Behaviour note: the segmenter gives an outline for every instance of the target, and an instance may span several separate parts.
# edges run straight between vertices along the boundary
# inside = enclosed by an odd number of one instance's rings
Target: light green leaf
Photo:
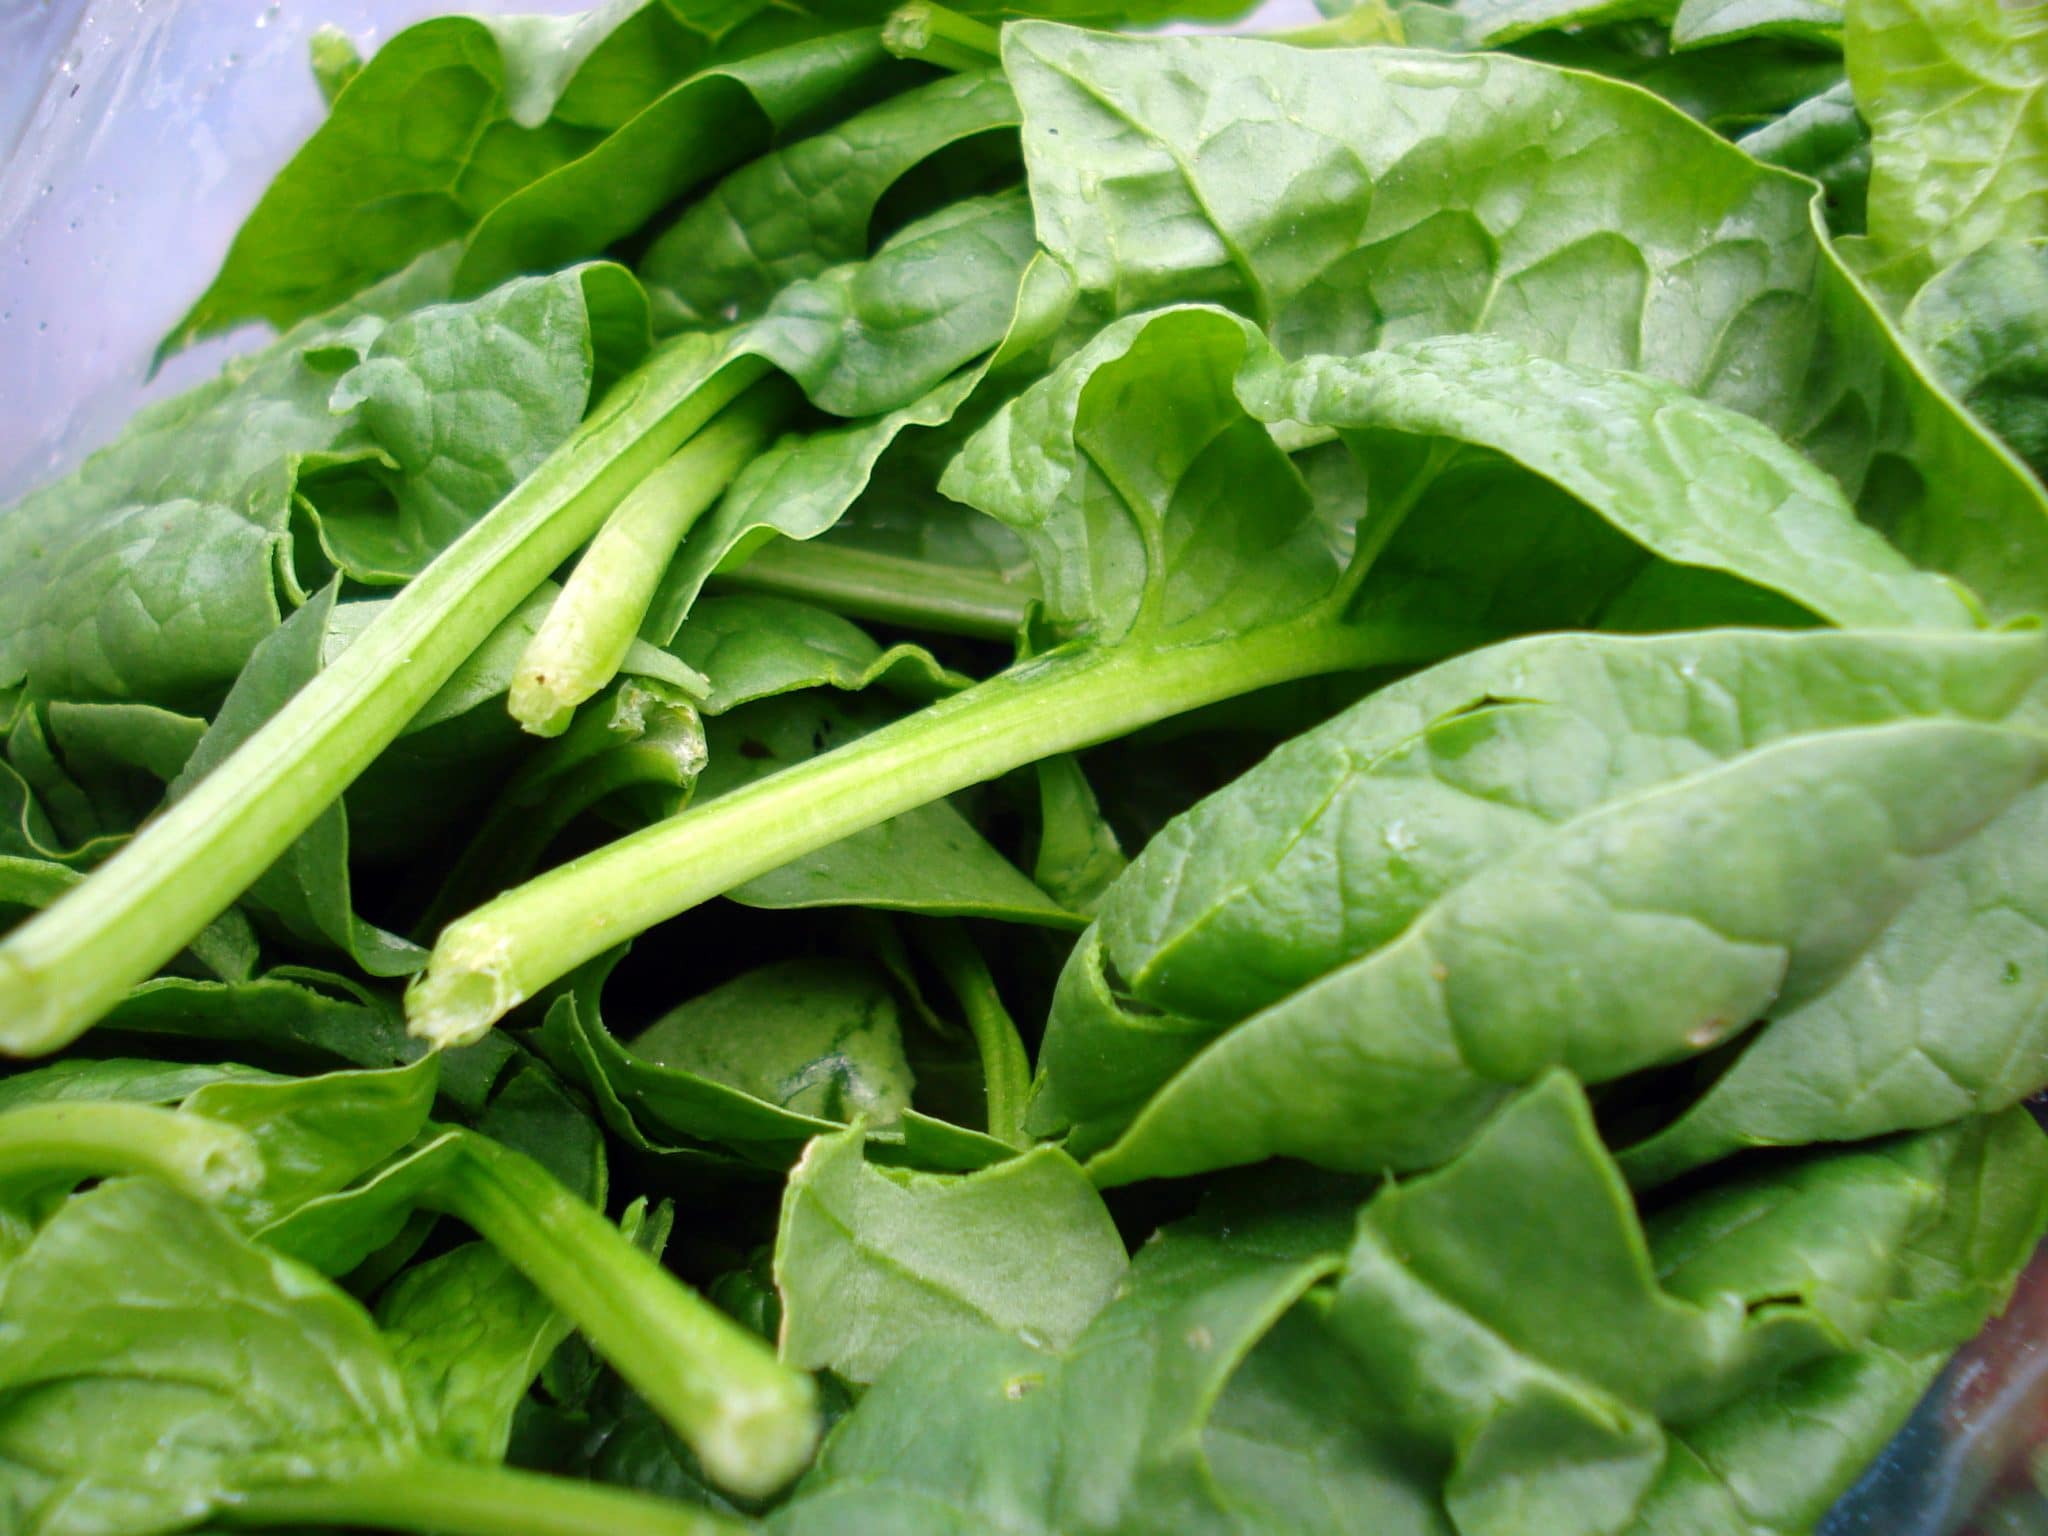
[[[1671,36],[1674,50],[1726,45],[1745,38],[1783,37],[1827,45],[1839,45],[1843,24],[1843,6],[1836,0],[1683,0],[1673,21]]]
[[[1868,258],[1876,281],[1900,306],[1935,272],[1994,240],[2048,238],[2048,12],[2039,4],[2006,4],[1999,0],[1857,0],[1849,9],[1845,60],[1860,112],[1871,125],[1873,140]]]
[[[241,1487],[287,1476],[343,1477],[406,1457],[417,1445],[398,1375],[367,1313],[319,1276],[240,1236],[220,1215],[153,1180],[112,1181],[66,1202],[10,1267],[0,1301],[0,1386],[9,1406],[0,1417],[0,1454],[15,1511],[39,1536],[82,1536],[95,1530],[178,1530],[227,1505]]]
[[[1261,418],[1338,428],[1367,471],[1375,506],[1357,536],[1386,550],[1362,600],[1427,607],[1417,589],[1441,584],[1450,610],[1472,607],[1473,595],[1515,583],[1568,591],[1574,572],[1539,573],[1544,543],[1561,559],[1588,566],[1587,537],[1529,531],[1527,476],[1534,475],[1567,493],[1650,553],[1672,564],[1734,575],[1838,625],[1880,628],[1970,626],[1972,610],[1950,585],[1915,570],[1876,533],[1859,523],[1836,482],[1762,424],[1646,375],[1553,362],[1496,337],[1447,337],[1342,359],[1318,358],[1254,372],[1240,389]],[[1639,596],[1613,558],[1600,562],[1611,585],[1597,597],[1610,616],[1640,613],[1647,627],[1672,627],[1671,603]],[[1518,539],[1540,548],[1511,544],[1512,558],[1490,571],[1473,550]],[[1503,484],[1486,455],[1498,454],[1514,467]],[[1669,578],[1653,568],[1643,578],[1666,590]],[[1490,491],[1505,507],[1480,511]],[[1457,570],[1444,556],[1464,545]]]
[[[1276,1134],[1299,1151],[1361,1167],[1427,1155],[1381,1134],[1403,1121],[1426,1140],[1457,1141],[1449,1101],[1521,1071],[1481,1042],[1495,1024],[1518,1030],[1517,1061],[1554,1052],[1596,1078],[1639,1049],[1638,1066],[1684,1056],[1825,992],[1898,921],[1900,906],[1936,877],[1942,841],[1866,822],[1848,799],[1799,800],[1808,771],[1871,772],[1882,800],[1926,791],[1876,765],[1943,741],[1982,740],[1992,762],[2030,758],[2032,736],[2002,724],[2040,673],[2039,640],[2026,636],[1943,639],[1730,631],[1642,640],[1556,636],[1483,651],[1389,688],[1295,742],[1161,833],[1111,892],[1063,976],[1043,1051],[1034,1129],[1084,1126],[1077,1148],[1094,1148],[1173,1077],[1143,1117],[1182,1154]],[[1526,956],[1526,989],[1479,1021],[1466,988],[1517,967]],[[1960,843],[2027,785],[2023,769],[1987,802],[1965,807],[1949,838]],[[1577,1004],[1554,1012],[1548,989],[1571,972],[1576,955],[1609,981],[1575,983]],[[1640,915],[1599,908],[1593,892],[1640,881]],[[1861,917],[1843,874],[1855,846],[1872,857]],[[1671,968],[1636,993],[1620,977],[1654,953]],[[1759,999],[1720,994],[1754,963],[1770,989]],[[1207,1096],[1225,1062],[1235,1085],[1224,1119]],[[1797,909],[1811,879],[1833,892],[1826,911]],[[1314,1041],[1331,1047],[1306,1078],[1297,1051]],[[1668,1034],[1635,1008],[1672,1007]],[[1805,942],[1819,943],[1804,982],[1795,956]],[[1684,888],[1667,901],[1647,893],[1666,878]],[[1402,1077],[1396,1064],[1428,1057],[1422,1076]],[[1684,928],[1688,911],[1727,937]],[[1710,893],[1723,878],[1739,918]],[[1339,1058],[1363,1074],[1338,1084]],[[1790,838],[1780,814],[1807,827]]]
[[[1140,1250],[1116,1296],[1063,1355],[991,1334],[928,1337],[904,1350],[824,1446],[817,1466],[770,1526],[780,1536],[818,1536],[871,1527],[935,1536],[995,1530],[1033,1536],[1220,1536],[1244,1529],[1220,1504],[1204,1458],[1203,1425],[1243,1357],[1290,1306],[1335,1265],[1346,1225],[1341,1211],[1286,1211],[1284,1198],[1223,1209],[1171,1227]]]
[[[1026,163],[1042,242],[1074,271],[1085,306],[1107,315],[1198,299],[1224,304],[1260,326],[1284,355],[1354,354],[1449,333],[1496,333],[1556,361],[1643,372],[1759,419],[1824,468],[1914,563],[1959,577],[2000,616],[2038,611],[2048,599],[2048,503],[1979,430],[1921,376],[1877,312],[1823,243],[1812,219],[1810,183],[1767,167],[1629,86],[1497,55],[1449,58],[1388,49],[1305,51],[1237,38],[1127,39],[1024,22],[1005,31],[1005,62],[1023,110]]]

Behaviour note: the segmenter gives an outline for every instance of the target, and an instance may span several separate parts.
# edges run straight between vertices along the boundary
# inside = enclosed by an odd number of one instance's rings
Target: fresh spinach
[[[1485,1536],[1811,1533],[1957,1348],[2003,1305],[2048,1222],[2048,1142],[2019,1104],[2046,1085],[2048,491],[2041,486],[2041,18],[1992,0],[1367,0],[1268,39],[1136,33],[1191,6],[877,7],[613,0],[584,18],[430,19],[363,59],[335,32],[314,44],[327,118],[262,199],[167,348],[254,317],[286,329],[0,519],[0,1050],[50,1059],[0,1071],[0,1525],[57,1536],[299,1526],[436,1531]]]

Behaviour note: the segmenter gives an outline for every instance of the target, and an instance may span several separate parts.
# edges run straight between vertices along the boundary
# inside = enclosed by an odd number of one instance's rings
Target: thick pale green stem
[[[239,1128],[149,1105],[101,1100],[28,1104],[0,1115],[0,1184],[17,1188],[68,1179],[142,1173],[165,1180],[208,1203],[234,1190],[252,1188],[262,1180],[264,1168],[257,1142]]]
[[[1008,641],[1016,635],[1036,594],[1035,586],[1011,583],[997,576],[822,542],[776,539],[765,545],[745,563],[715,578],[721,588],[755,591],[807,601],[854,618],[941,632]]]
[[[1303,620],[1220,641],[1153,648],[1131,643],[1098,652],[1053,651],[836,749],[702,804],[528,882],[450,925],[438,938],[427,970],[407,994],[412,1031],[442,1047],[479,1039],[497,1018],[576,966],[655,924],[850,834],[1050,755],[1086,747],[1204,705],[1300,677],[1433,657],[1457,647],[1451,636],[1398,634],[1336,624],[1321,610]]]
[[[80,885],[0,942],[0,1051],[28,1055],[56,1049],[76,1037],[186,945],[282,854],[372,761],[491,631],[590,535],[630,489],[767,369],[749,357],[714,368],[721,352],[703,342],[665,350],[619,383],[595,415],[525,481],[408,585],[342,654],[230,757]]]
[[[691,1446],[714,1483],[747,1497],[761,1497],[780,1489],[807,1464],[819,1434],[815,1387],[810,1377],[782,1364],[764,1341],[689,1289],[531,1160],[483,1137],[467,1137],[463,1154],[434,1185],[424,1202],[455,1216],[477,1231],[548,1298]]]
[[[752,1525],[673,1501],[607,1485],[554,1477],[507,1467],[424,1457],[391,1467],[356,1470],[332,1481],[283,1484],[243,1491],[220,1511],[223,1522],[236,1526],[309,1525],[344,1528],[362,1527],[420,1533],[424,1536],[688,1536],[742,1536]]]
[[[743,467],[757,455],[788,410],[793,390],[766,379],[732,404],[620,502],[587,548],[523,655],[509,687],[509,711],[528,733],[554,737],[566,728],[576,708],[613,681],[639,631],[660,580],[685,534]]]
[[[896,56],[955,71],[985,70],[999,63],[999,35],[994,28],[926,0],[912,0],[889,15],[883,27],[883,47]]]
[[[928,951],[965,1013],[983,1066],[988,1134],[1017,1148],[1031,1144],[1023,1124],[1031,1077],[1030,1061],[1015,1023],[1003,1003],[984,958],[956,922],[938,922],[923,930]]]

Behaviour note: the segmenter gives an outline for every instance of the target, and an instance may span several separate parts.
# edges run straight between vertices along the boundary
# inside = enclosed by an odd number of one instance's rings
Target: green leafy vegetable
[[[1861,1518],[1882,1478],[1837,1505],[1931,1385],[1972,1382],[2000,1342],[1943,1366],[2007,1301],[2048,1225],[2048,1142],[2022,1104],[2048,1087],[2048,523],[2041,7],[1982,0],[1330,0],[1323,22],[1255,39],[1141,31],[1241,2],[986,8],[608,0],[586,17],[430,18],[363,58],[331,29],[313,42],[326,119],[267,190],[166,348],[255,319],[282,332],[0,516],[0,1052],[49,1058],[0,1073],[0,1527],[45,1536],[154,1536],[219,1528],[937,1536],[1804,1536]]]
[[[847,1380],[872,1383],[901,1352],[929,1333],[983,1326],[1046,1348],[1066,1348],[1105,1302],[1126,1266],[1123,1245],[1097,1193],[1076,1164],[1055,1149],[1041,1148],[975,1174],[935,1176],[864,1163],[861,1133],[853,1130],[814,1141],[789,1177],[776,1245],[776,1281],[782,1297],[781,1354],[798,1366],[831,1368]]]

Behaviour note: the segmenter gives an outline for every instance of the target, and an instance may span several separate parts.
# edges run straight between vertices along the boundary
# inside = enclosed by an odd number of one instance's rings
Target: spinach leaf
[[[751,971],[674,1007],[624,1045],[604,1025],[598,1002],[605,966],[596,966],[553,1002],[534,1043],[567,1078],[588,1090],[609,1130],[643,1151],[679,1165],[733,1166],[734,1159],[779,1170],[796,1160],[805,1142],[858,1115],[867,1117],[870,1154],[918,1167],[947,1170],[980,1168],[1009,1156],[1012,1149],[986,1135],[924,1115],[910,1106],[913,1086],[897,1001],[885,978],[865,965],[825,960],[792,960]]]
[[[165,341],[164,351],[254,318],[284,327],[337,303],[429,250],[460,238],[504,198],[584,153],[702,60],[708,39],[660,0],[613,0],[580,18],[444,16],[407,29],[385,43],[339,94],[327,119],[275,179],[237,235],[214,281]]]
[[[894,997],[871,969],[848,962],[794,960],[748,972],[665,1013],[631,1040],[631,1053],[665,1072],[727,1084],[797,1115],[843,1124],[860,1118],[883,1128],[895,1123],[910,1103],[912,1083]]]
[[[280,616],[280,600],[302,601],[290,545],[294,508],[307,502],[331,558],[363,578],[401,580],[502,496],[577,424],[601,371],[631,360],[637,292],[618,268],[596,267],[513,284],[470,305],[431,305],[387,324],[367,301],[308,325],[214,382],[152,409],[69,479],[36,493],[1,521],[0,680],[25,680],[38,698],[136,700],[188,711],[209,711]]]
[[[1845,49],[1850,81],[1873,138],[1869,242],[1855,256],[1896,309],[1936,272],[1993,240],[2048,236],[2048,131],[2039,108],[2042,82],[2048,78],[2048,42],[2029,7],[2006,6],[1989,0],[1861,0],[1851,11]]]
[[[1857,110],[1852,90],[1845,81],[1798,104],[1783,115],[1741,136],[1739,145],[1758,160],[1813,177],[1824,186],[1828,230],[1836,235],[1861,233],[1865,226],[1871,159],[1870,132]]]
[[[885,193],[921,163],[971,138],[1016,127],[1017,105],[999,70],[946,77],[898,94],[828,129],[745,165],[704,196],[654,240],[637,271],[653,296],[661,328],[720,326],[761,313],[785,286],[868,255],[871,222]]]
[[[1915,295],[1901,323],[1943,384],[2007,443],[2042,478],[2048,481],[2048,238],[2029,242],[1995,241],[1981,247],[1935,275]]]
[[[855,624],[823,608],[775,597],[746,595],[711,598],[698,603],[668,648],[677,658],[710,679],[702,708],[713,716],[754,701],[800,690],[829,686],[842,692],[857,693],[873,686],[913,701],[929,701],[968,686],[971,680],[946,668],[922,646],[903,642],[884,649]]]
[[[1203,1453],[1202,1424],[1238,1365],[1276,1319],[1336,1264],[1345,1223],[1334,1211],[1274,1212],[1271,1200],[1264,1214],[1240,1208],[1198,1217],[1163,1232],[1136,1255],[1125,1283],[1068,1350],[1054,1354],[993,1333],[929,1336],[903,1350],[825,1444],[816,1467],[770,1526],[791,1536],[843,1531],[880,1523],[919,1535],[997,1529],[1022,1533],[1182,1533],[1239,1530],[1220,1507]],[[933,1401],[949,1405],[944,1417],[930,1414]]]
[[[1445,1506],[1460,1531],[1678,1529],[1683,1499],[1726,1435],[1738,1460],[1744,1425],[1777,1420],[1803,1396],[1849,1376],[1852,1401],[1882,1435],[1912,1400],[1863,1380],[1915,1334],[1934,1293],[1962,1304],[1925,1336],[1946,1347],[1984,1313],[1947,1287],[1979,1280],[1995,1306],[2042,1225],[2046,1147],[2022,1112],[1876,1147],[1822,1155],[1776,1175],[1719,1185],[1682,1202],[1643,1231],[1576,1086],[1559,1075],[1515,1102],[1448,1167],[1383,1193],[1367,1207],[1326,1315],[1329,1330],[1360,1357],[1376,1413],[1421,1437],[1441,1460]],[[1796,1497],[1810,1521],[1846,1482],[1841,1452],[1764,1467],[1767,1487],[1717,1490],[1766,1508],[1773,1497]],[[1992,1190],[1985,1229],[2007,1228],[1979,1251],[1966,1189]],[[1599,1294],[1603,1310],[1558,1317],[1558,1284],[1574,1295]],[[1874,1449],[1866,1428],[1851,1443]]]
[[[1655,566],[1631,583],[1611,556],[1588,558],[1590,538],[1544,530],[1550,548],[1519,548],[1495,570],[1470,553],[1453,575],[1443,553],[1454,540],[1509,541],[1528,523],[1529,474],[1562,490],[1651,553],[1672,564],[1734,574],[1839,625],[1967,627],[1971,611],[1957,595],[1909,567],[1875,533],[1857,524],[1835,481],[1760,425],[1644,375],[1576,367],[1536,357],[1496,338],[1459,337],[1394,347],[1346,360],[1312,358],[1247,382],[1246,396],[1260,418],[1336,427],[1366,467],[1375,506],[1357,536],[1383,548],[1362,600],[1384,585],[1402,608],[1427,606],[1429,588],[1448,579],[1459,589],[1450,612],[1520,582],[1569,592],[1575,572],[1547,567],[1545,559],[1601,567],[1609,587],[1598,595],[1611,626],[1636,612],[1656,628],[1672,626],[1675,605],[1669,575]],[[1509,462],[1505,486],[1494,454]]]
[[[68,1201],[9,1268],[0,1304],[1,1463],[8,1468],[12,1503],[29,1530],[63,1536],[113,1529],[178,1531],[220,1516],[266,1524],[371,1525],[421,1531],[451,1528],[505,1529],[504,1510],[522,1508],[524,1529],[568,1531],[589,1526],[679,1536],[733,1529],[608,1490],[448,1459],[427,1450],[387,1345],[360,1306],[320,1277],[246,1240],[205,1207],[152,1180],[122,1178]]]
[[[1912,560],[1959,577],[2002,616],[2042,607],[2048,543],[2042,496],[1916,368],[1813,227],[1809,184],[1770,169],[1627,87],[1498,56],[1435,60],[1397,50],[1287,51],[1251,40],[1198,38],[1142,43],[1025,22],[1005,32],[1005,62],[1024,113],[1025,159],[1043,243],[1073,270],[1090,311],[1109,315],[1198,298],[1228,305],[1267,330],[1283,354],[1352,353],[1454,332],[1498,333],[1550,359],[1646,372],[1762,420],[1825,468]],[[1654,184],[1686,194],[1643,198],[1630,190]],[[1487,188],[1487,197],[1442,195],[1450,187]]]
[[[2048,823],[2048,797],[2037,789],[2019,798],[1965,845],[1945,856],[1883,936],[1823,996],[1775,1012],[1720,1075],[1690,1103],[1678,1097],[1671,1122],[1623,1152],[1621,1162],[1632,1181],[1649,1184],[1745,1148],[1855,1139],[1997,1112],[2039,1090],[2044,975],[2033,938],[2048,921],[2048,891],[2023,851]]]
[[[774,536],[806,541],[829,529],[866,488],[885,452],[910,428],[942,428],[991,379],[1025,368],[1061,322],[1072,288],[1062,269],[1035,259],[1028,205],[1016,195],[967,201],[899,232],[866,264],[842,268],[783,291],[756,329],[778,364],[798,377],[819,405],[856,414],[879,411],[872,419],[781,440],[749,466],[677,554],[649,612],[642,636],[660,644],[670,640],[711,574],[741,564]],[[984,363],[949,376],[930,369],[932,356],[955,365],[987,352]],[[906,381],[923,392],[907,398],[900,388]],[[878,402],[877,385],[890,393]]]
[[[900,81],[905,69],[884,55],[877,31],[865,28],[810,39],[699,70],[662,93],[582,153],[516,189],[483,214],[469,233],[453,281],[458,294],[482,291],[523,272],[566,264],[630,236],[675,199],[782,137],[855,105]]]
[[[1093,916],[1105,893],[1129,865],[1115,831],[1107,822],[1081,765],[1073,756],[1062,756],[1038,764],[1041,833],[1033,869],[1034,881],[1068,908],[1087,916]]]
[[[1905,902],[1938,880],[1938,860],[1896,865],[1872,843],[1872,882],[1901,878],[1862,919],[1848,916],[1806,982],[1793,959],[1804,918],[1764,916],[1802,881],[1793,847],[1768,830],[1772,805],[1824,757],[1843,766],[1949,723],[2027,756],[2032,735],[2006,722],[2041,664],[2032,639],[1985,636],[1921,644],[1876,636],[1721,632],[1656,640],[1557,636],[1480,652],[1392,687],[1300,739],[1161,834],[1113,891],[1064,973],[1043,1052],[1034,1128],[1080,1127],[1076,1150],[1094,1150],[1144,1106],[1137,1142],[1113,1160],[1134,1173],[1201,1124],[1205,1158],[1241,1137],[1282,1136],[1295,1152],[1366,1166],[1431,1155],[1384,1132],[1406,1123],[1425,1139],[1449,1126],[1450,1101],[1434,1095],[1484,1060],[1487,1075],[1513,1070],[1466,1027],[1465,987],[1516,963],[1505,944],[1526,943],[1531,966],[1553,967],[1577,946],[1640,943],[1676,967],[1681,949],[1707,968],[1653,992],[1689,1015],[1651,1043],[1649,1015],[1606,1018],[1590,990],[1569,1013],[1604,1020],[1582,1046],[1536,984],[1489,1018],[1519,1018],[1518,1050],[1564,1051],[1577,1070],[1603,1076],[1594,1055],[1643,1049],[1639,1065],[1688,1055],[1842,984],[1859,956],[1880,951]],[[1642,868],[1642,898],[1664,918],[1580,906],[1631,862],[1615,841],[1656,823],[1652,841],[1690,893],[1668,903],[1647,893],[1661,878]],[[1339,1057],[1318,1058],[1313,1084],[1295,1078],[1298,1046],[1326,1039],[1376,1084],[1377,1126],[1312,1125]],[[1724,922],[1700,904],[1723,877],[1746,909],[1701,950],[1676,935],[1681,911]],[[1397,1087],[1395,1063],[1441,1039],[1443,1069]],[[1769,952],[1764,994],[1707,1000]],[[1227,1122],[1195,1109],[1227,1061],[1232,1103]],[[1578,848],[1598,843],[1601,868],[1572,896]],[[1746,865],[1740,823],[1771,842],[1770,858]],[[1959,845],[1998,809],[1985,802],[1955,825]],[[1718,840],[1711,856],[1693,848],[1666,815]],[[1579,914],[1572,938],[1536,935],[1567,910]],[[1904,767],[1875,769],[1871,771],[1905,794]],[[1389,984],[1385,1013],[1353,1011]],[[1994,798],[2013,799],[2027,786],[2025,770]],[[1598,963],[1626,968],[1618,949]]]
[[[1843,6],[1827,0],[1684,0],[1672,22],[1673,48],[1690,49],[1757,37],[1782,37],[1839,46],[1843,24]]]
[[[1079,1167],[1057,1149],[1039,1148],[981,1171],[962,1175],[930,1174],[877,1166],[865,1161],[859,1128],[814,1140],[789,1175],[776,1243],[774,1276],[781,1299],[780,1354],[799,1366],[831,1369],[847,1381],[870,1383],[919,1338],[964,1327],[988,1328],[1055,1351],[1070,1346],[1105,1302],[1126,1268],[1124,1246],[1102,1201]]]

